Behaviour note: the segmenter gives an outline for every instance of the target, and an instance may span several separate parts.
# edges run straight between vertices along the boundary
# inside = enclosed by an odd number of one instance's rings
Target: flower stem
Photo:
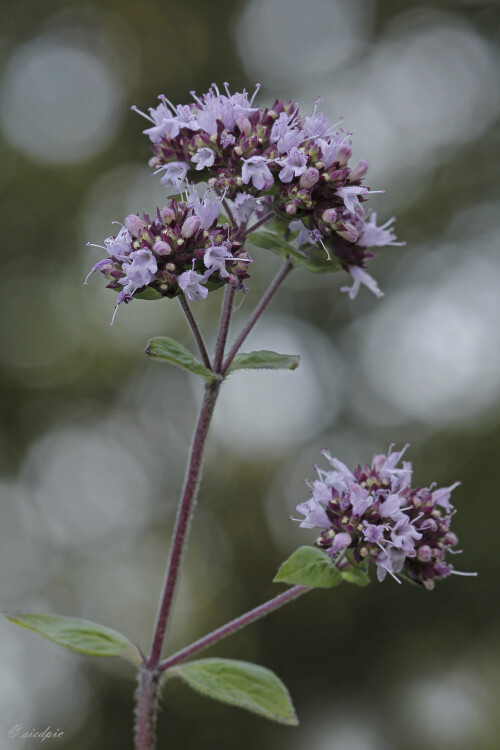
[[[135,741],[137,750],[154,750],[158,681],[162,670],[160,666],[162,651],[166,636],[177,584],[181,568],[201,475],[203,453],[212,416],[223,379],[219,377],[206,384],[204,396],[200,409],[193,437],[183,490],[177,513],[165,581],[155,624],[151,649],[140,670],[136,701]],[[249,323],[234,345],[224,366],[223,361],[233,306],[235,289],[228,285],[225,292],[214,356],[213,372],[223,376],[242,343],[277,289],[292,267],[292,263],[287,261],[256,309]],[[300,594],[305,587],[296,587],[237,619],[193,645],[193,653],[218,640],[271,611]],[[205,364],[204,351],[210,365],[205,346],[197,325],[186,301],[180,303],[190,324]],[[169,657],[168,666],[174,657]]]
[[[288,258],[275,278],[259,303],[250,319],[236,340],[227,357],[222,367],[221,374],[225,375],[232,361],[238,352],[241,346],[258,320],[270,301],[281,284],[293,267],[292,261]]]
[[[159,670],[164,671],[198,652],[218,642],[242,628],[274,611],[289,602],[297,598],[311,589],[305,586],[297,585],[280,594],[272,599],[240,616],[222,626],[189,645],[166,659],[159,666]]]
[[[222,203],[222,204],[227,215],[233,228],[234,229],[238,229],[238,223],[235,218],[227,199],[223,198]]]
[[[136,750],[153,750],[155,742],[156,714],[157,706],[157,696],[159,677],[148,670],[142,670],[139,674],[139,682],[137,690],[136,720],[135,727],[135,744]]]
[[[244,237],[247,237],[249,234],[275,216],[274,211],[270,211],[261,218],[247,229],[244,234]]]
[[[224,355],[225,348],[230,322],[234,299],[235,290],[231,285],[227,285],[226,287],[220,322],[218,336],[215,349],[213,369],[215,373],[221,373],[222,360]]]
[[[211,364],[202,334],[195,319],[185,295],[181,293],[178,298],[181,306],[188,322],[190,326],[195,339],[204,364],[208,369],[212,369]]]
[[[153,671],[157,668],[166,634],[172,604],[179,575],[193,509],[199,484],[202,462],[203,451],[211,419],[220,387],[221,381],[214,380],[206,385],[204,397],[200,410],[194,434],[184,487],[178,510],[164,588],[156,622],[151,650],[144,664]]]

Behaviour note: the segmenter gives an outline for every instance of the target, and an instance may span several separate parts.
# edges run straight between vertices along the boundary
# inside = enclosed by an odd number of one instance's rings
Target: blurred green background
[[[453,496],[459,510],[453,524],[465,552],[454,561],[459,569],[479,571],[478,579],[451,577],[432,593],[388,580],[364,590],[345,585],[331,592],[315,592],[208,652],[257,662],[275,670],[290,688],[302,724],[289,729],[199,697],[175,681],[166,686],[159,726],[159,748],[277,748],[319,750],[492,750],[500,745],[499,694],[500,654],[497,468],[500,445],[500,262],[500,192],[497,164],[500,151],[500,13],[496,1],[261,0],[204,1],[102,0],[98,3],[22,0],[1,3],[0,170],[2,244],[0,309],[1,446],[0,608],[79,615],[119,629],[148,648],[188,446],[202,386],[188,375],[148,361],[142,350],[151,335],[171,335],[191,346],[190,336],[176,302],[138,302],[120,309],[114,327],[109,326],[115,299],[98,274],[84,287],[85,273],[102,255],[85,242],[100,243],[114,231],[111,221],[161,205],[166,193],[146,163],[150,153],[143,122],[129,107],[155,106],[159,92],[180,103],[215,82],[229,81],[232,90],[262,82],[260,104],[293,97],[306,112],[320,94],[324,113],[353,131],[354,157],[370,160],[369,184],[388,193],[370,200],[382,220],[398,215],[397,231],[407,247],[382,249],[369,268],[387,294],[378,301],[364,289],[353,303],[338,291],[346,275],[318,277],[296,270],[247,345],[303,355],[297,372],[239,374],[225,386],[209,442],[203,483],[169,645],[173,650],[280,591],[271,581],[278,564],[298,545],[314,541],[315,534],[287,520],[297,503],[308,498],[304,482],[325,447],[351,466],[408,440],[417,484],[464,482]],[[23,741],[6,738],[11,725],[64,730],[58,748],[131,748],[134,677],[125,665],[83,659],[0,622],[0,746],[13,747]],[[234,317],[234,337],[279,265],[273,256],[256,248],[249,293]],[[210,339],[222,295],[192,305]]]

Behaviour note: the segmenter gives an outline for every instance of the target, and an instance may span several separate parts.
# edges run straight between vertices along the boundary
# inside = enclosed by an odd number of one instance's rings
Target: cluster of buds
[[[150,163],[162,175],[161,182],[179,187],[185,179],[192,182],[203,180],[229,199],[240,201],[268,197],[275,213],[289,223],[290,231],[300,233],[295,236],[298,246],[307,250],[318,243],[353,276],[354,286],[345,288],[353,299],[362,283],[377,295],[381,294],[376,283],[363,269],[373,247],[399,244],[391,228],[394,218],[377,227],[375,213],[368,215],[363,207],[371,188],[361,184],[369,166],[365,160],[352,167],[348,164],[351,153],[350,133],[345,133],[338,123],[332,125],[324,114],[317,111],[317,102],[311,115],[301,117],[297,103],[275,101],[271,109],[253,106],[258,87],[251,99],[246,92],[231,94],[226,83],[223,95],[215,84],[200,98],[192,91],[193,103],[175,106],[162,95],[159,105],[143,115],[152,123],[144,132],[151,139],[154,155]]]
[[[128,303],[135,295],[151,298],[174,297],[183,292],[191,302],[206,297],[210,291],[224,284],[230,284],[236,289],[244,288],[243,280],[248,278],[248,265],[251,261],[229,224],[217,224],[222,209],[219,198],[212,199],[208,190],[202,200],[193,188],[185,200],[171,199],[164,208],[158,209],[156,217],[133,215],[126,217],[119,233],[106,239],[102,247],[110,256],[98,262],[89,273],[86,280],[96,271],[100,271],[109,282],[108,287],[119,292],[115,312],[122,302]]]
[[[375,455],[371,465],[358,466],[352,473],[342,462],[322,451],[334,469],[326,471],[316,467],[319,478],[310,485],[313,497],[297,506],[297,510],[304,518],[299,525],[305,528],[319,527],[323,529],[315,544],[329,555],[340,568],[372,562],[377,566],[377,577],[381,582],[388,573],[399,582],[398,574],[432,590],[436,582],[452,574],[476,575],[457,571],[444,559],[447,553],[453,553],[458,540],[449,527],[454,510],[449,497],[459,482],[447,488],[411,488],[412,464],[405,461],[397,467],[407,446],[401,451],[392,453],[392,445],[387,455]]]

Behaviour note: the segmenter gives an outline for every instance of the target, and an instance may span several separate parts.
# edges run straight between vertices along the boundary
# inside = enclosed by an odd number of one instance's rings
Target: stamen
[[[256,87],[254,93],[249,103],[249,106],[252,107],[253,103],[254,100],[261,87],[261,84],[257,82]]]
[[[204,105],[196,94],[197,93],[193,90],[194,91],[190,91],[190,94],[197,104],[201,107],[205,106]]]
[[[173,113],[178,114],[177,112],[177,108],[164,94],[160,94],[158,98],[165,104],[166,104],[171,111]]]
[[[134,105],[131,105],[131,110],[136,112],[152,123],[155,124],[155,123],[154,119],[140,110]]]
[[[466,577],[475,577],[479,574],[476,572],[465,572],[461,571],[451,570],[451,574],[453,574]]]

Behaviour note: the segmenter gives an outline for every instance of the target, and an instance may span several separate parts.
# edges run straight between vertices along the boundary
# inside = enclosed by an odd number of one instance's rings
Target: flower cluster
[[[289,230],[300,233],[296,238],[299,246],[306,250],[319,244],[353,275],[355,285],[343,289],[354,299],[361,284],[365,284],[377,295],[381,294],[375,281],[363,270],[367,259],[373,256],[370,248],[399,244],[391,227],[393,219],[378,227],[376,213],[368,215],[363,207],[371,188],[361,184],[369,166],[365,160],[351,168],[348,163],[351,154],[350,135],[317,110],[317,102],[311,115],[300,116],[297,103],[275,101],[271,109],[254,106],[256,91],[250,99],[246,92],[231,94],[226,83],[223,95],[214,83],[209,92],[199,97],[192,91],[193,103],[176,106],[161,95],[159,105],[143,115],[152,123],[144,132],[151,139],[154,156],[149,163],[162,173],[162,183],[178,186],[186,179],[193,181],[204,180],[227,198],[246,204],[248,219],[255,207],[255,198],[269,195],[274,213],[290,221]]]
[[[217,198],[213,199],[207,190],[202,200],[193,188],[184,201],[173,199],[151,219],[148,215],[131,215],[126,217],[119,233],[106,239],[102,247],[110,256],[98,262],[89,273],[86,280],[96,271],[100,271],[109,282],[108,287],[119,292],[115,311],[122,302],[128,303],[136,293],[152,298],[157,297],[173,297],[183,292],[190,301],[206,297],[209,291],[225,284],[231,284],[235,289],[244,288],[243,279],[248,278],[248,265],[251,260],[235,237],[229,224],[217,224],[221,210],[221,201]]]
[[[392,445],[387,455],[375,455],[371,465],[358,466],[352,473],[342,462],[323,451],[333,468],[327,471],[316,467],[319,478],[311,484],[312,498],[296,507],[304,518],[299,525],[305,528],[319,527],[323,529],[315,544],[335,560],[339,567],[370,562],[376,563],[378,580],[383,580],[387,573],[399,581],[398,573],[430,589],[434,589],[434,582],[455,573],[463,575],[476,575],[457,572],[445,559],[446,553],[452,553],[458,539],[450,529],[451,518],[454,512],[449,496],[458,483],[446,488],[411,488],[412,464],[403,460],[402,467],[398,466],[407,446],[399,452],[392,452]]]

